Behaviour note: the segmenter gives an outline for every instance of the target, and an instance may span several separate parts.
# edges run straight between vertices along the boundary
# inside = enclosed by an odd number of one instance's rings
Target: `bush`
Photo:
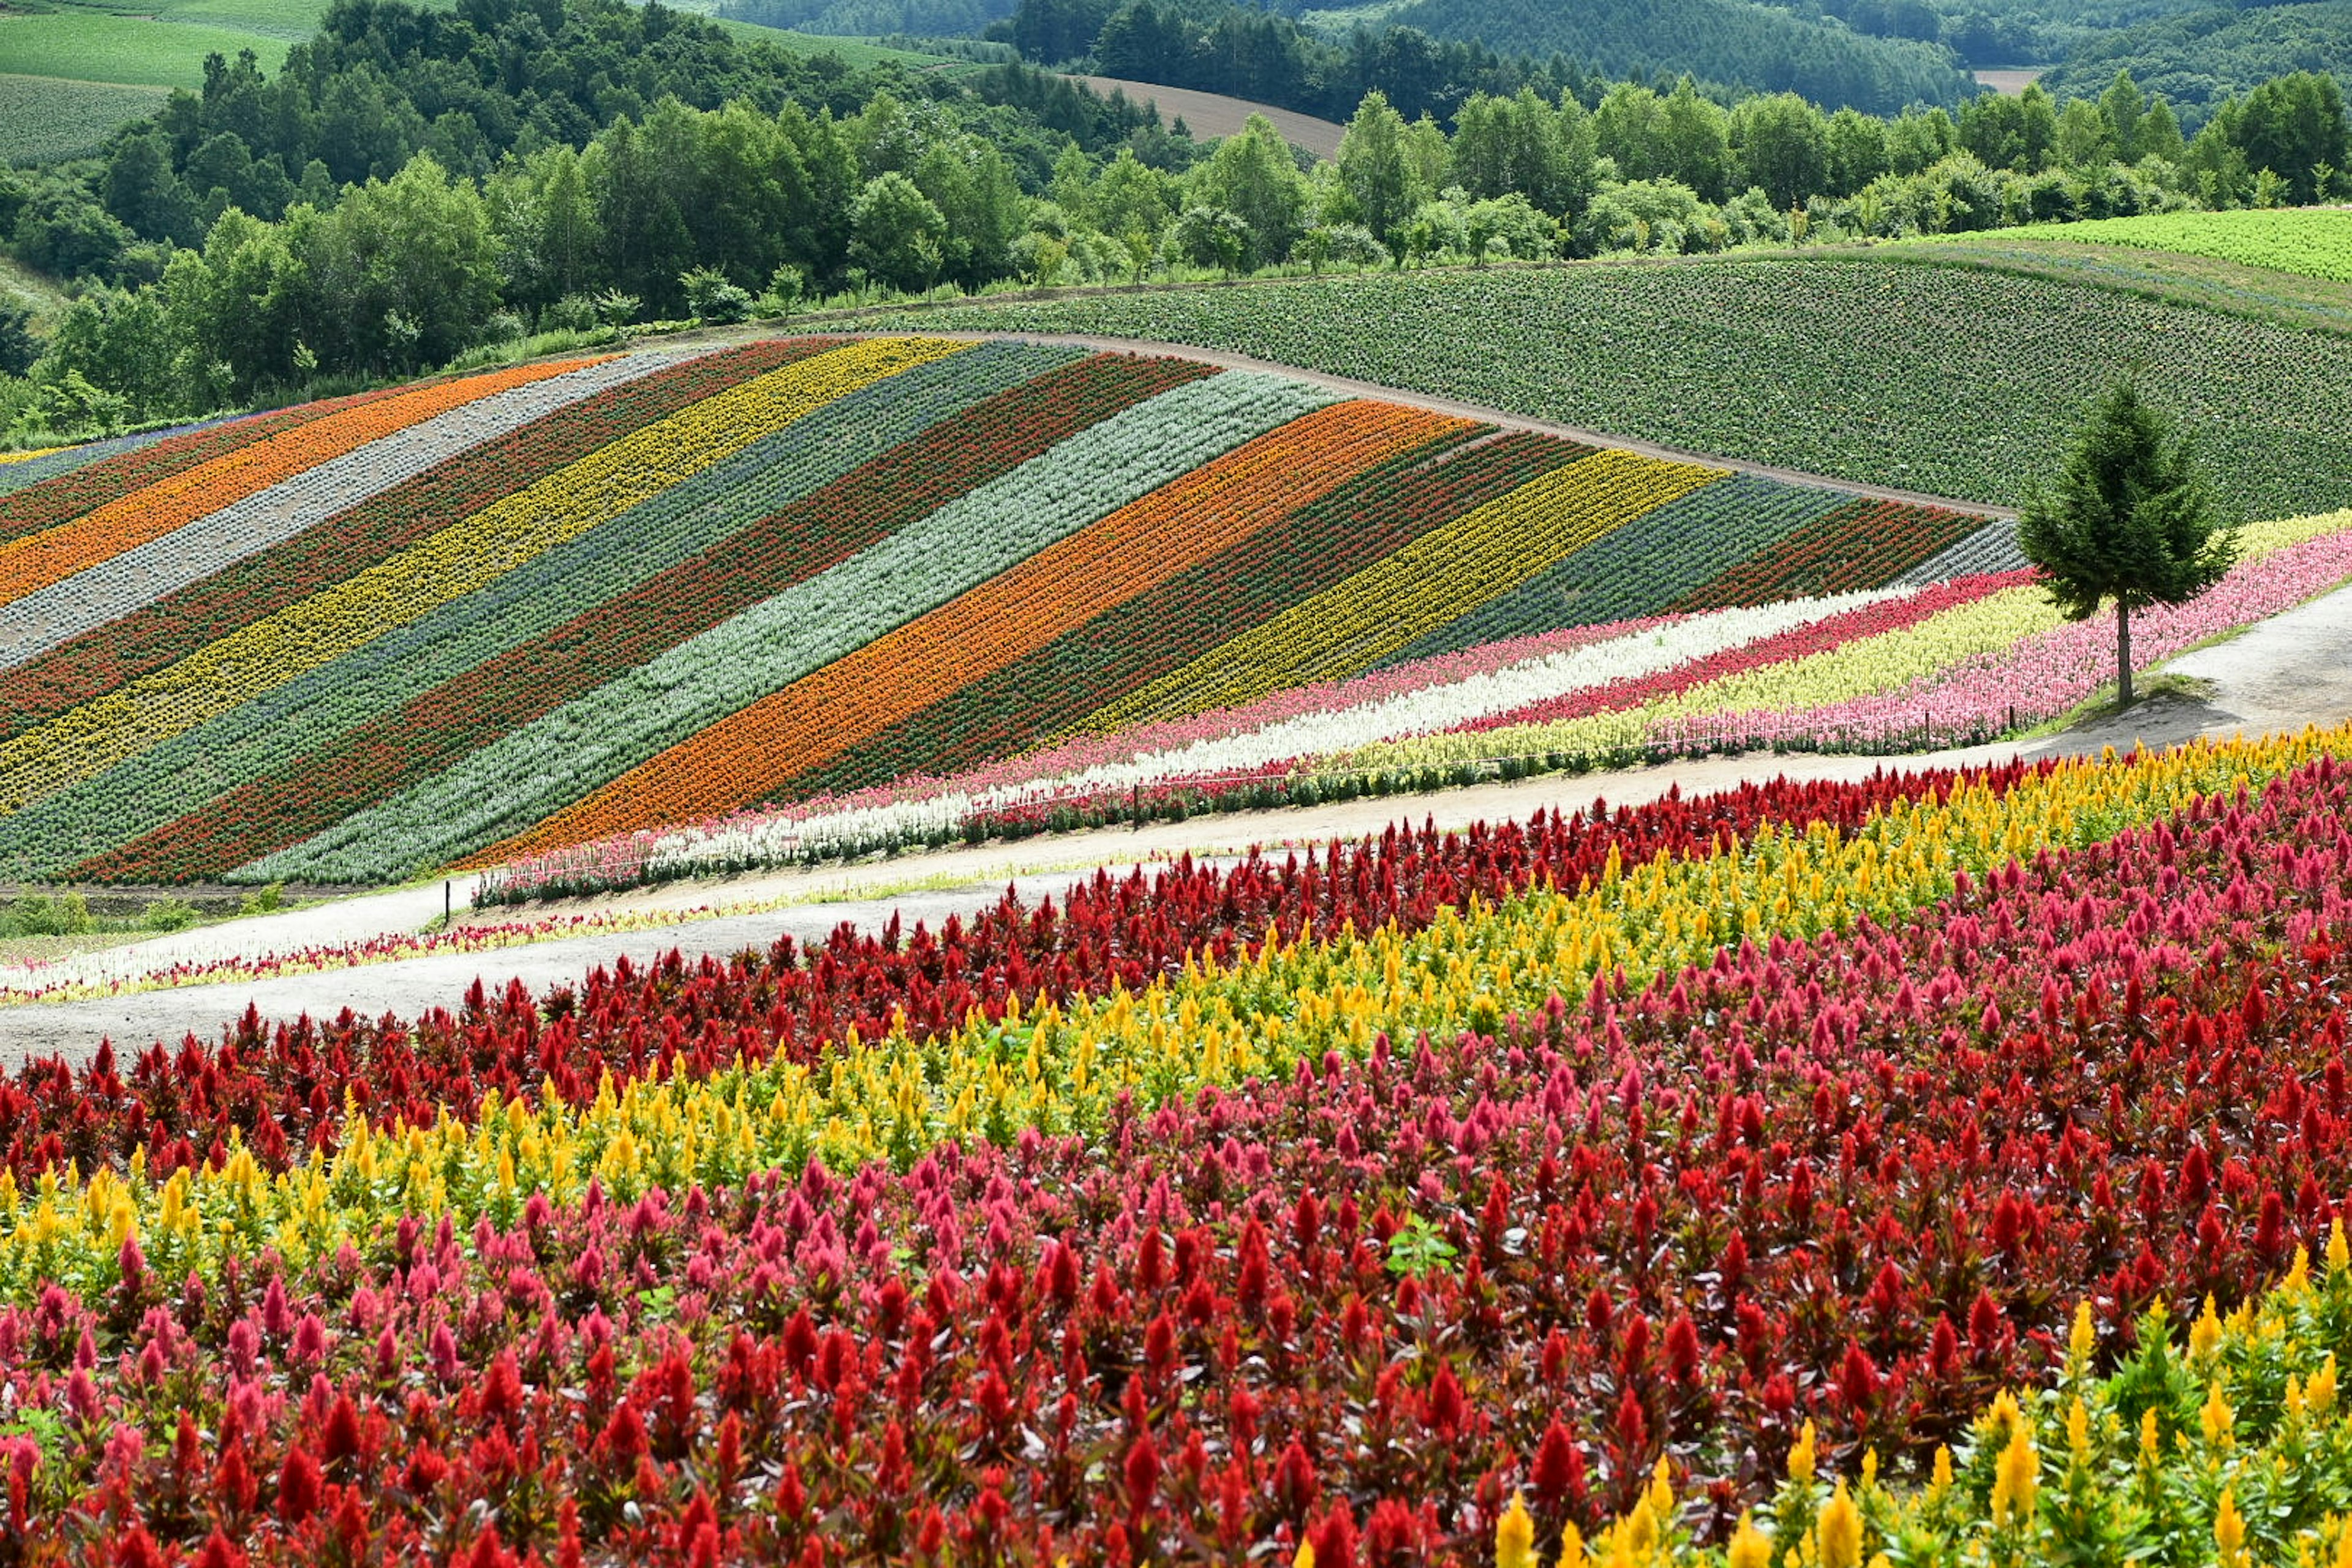
[[[751,312],[753,301],[751,294],[732,282],[720,269],[702,266],[682,273],[678,279],[692,317],[707,324],[728,324],[743,321]]]

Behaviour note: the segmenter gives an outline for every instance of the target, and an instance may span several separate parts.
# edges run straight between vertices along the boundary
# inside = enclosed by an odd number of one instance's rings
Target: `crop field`
[[[791,802],[955,774],[1056,744],[1093,744],[1337,683],[1425,679],[1435,649],[1515,672],[1507,713],[1612,675],[1657,670],[1811,626],[1939,624],[1908,576],[1965,574],[1970,601],[2019,563],[2005,525],[1969,512],[1886,503],[1482,425],[1265,374],[1019,342],[804,339],[519,367],[0,465],[0,861],[12,874],[139,881],[396,880],[421,867],[540,856]]]
[[[2352,283],[2352,209],[2285,209],[2152,215],[2051,226],[2028,231],[2036,239],[2166,251],[2210,258],[2339,283]]]
[[[152,111],[163,102],[164,88],[96,82],[0,72],[0,148],[8,161],[23,163],[45,163],[91,154],[100,148],[107,132],[122,122]]]
[[[1893,488],[2014,506],[2032,479],[2052,474],[2085,388],[2137,362],[2166,365],[2158,395],[2189,422],[2213,457],[2222,502],[2243,518],[2277,517],[2336,508],[2352,490],[2352,388],[2342,375],[2342,338],[2105,287],[1989,267],[1906,264],[1889,255],[1705,258],[1658,263],[1592,263],[1512,271],[1421,271],[967,307],[877,318],[877,327],[1098,333],[1225,350],[1636,438]]]
[[[2333,1563],[2352,1468],[2341,1369],[2352,1352],[2352,1253],[2344,1239],[2352,731],[2136,756],[1790,785],[1367,841],[1084,884],[1050,908],[1005,903],[946,931],[854,931],[699,965],[622,963],[542,996],[478,985],[414,1019],[239,1020],[211,1040],[22,1068],[0,1089],[0,1373],[6,1541],[28,1561],[831,1563],[1680,1564],[2112,1563],[2153,1539],[2193,1563]]]

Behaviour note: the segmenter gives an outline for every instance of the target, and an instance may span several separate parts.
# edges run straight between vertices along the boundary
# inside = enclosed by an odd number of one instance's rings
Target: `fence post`
[[[445,879],[445,900],[444,930],[448,929],[452,920],[452,901],[453,898],[451,879]]]
[[[1131,786],[1131,818],[1134,831],[1139,833],[1143,825],[1140,805],[1140,784],[1139,781]]]

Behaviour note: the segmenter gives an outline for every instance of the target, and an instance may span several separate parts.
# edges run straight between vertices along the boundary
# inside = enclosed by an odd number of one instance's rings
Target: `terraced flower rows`
[[[474,991],[417,1019],[233,1023],[216,1041],[27,1067],[0,1085],[0,1542],[26,1561],[950,1563],[1258,1560],[1352,1565],[1627,1563],[1817,1563],[2116,1561],[2136,1542],[2179,1561],[2329,1561],[2347,1435],[2328,1352],[2352,1352],[2352,1268],[2339,1225],[2352,1185],[2344,989],[2352,973],[2352,730],[2144,757],[1769,787],[1441,836],[1403,831],[1299,858],[1094,880],[1060,905],[701,963],[617,967],[542,997]]]
[[[1517,637],[1586,637],[1597,621],[1891,584],[1960,542],[1990,563],[2014,560],[2004,529],[1969,513],[1899,508],[1491,427],[1262,374],[1008,342],[806,338],[698,355],[637,355],[522,366],[18,466],[50,465],[0,498],[0,871],[121,880],[383,880],[448,862],[493,863],[789,801],[998,763],[1018,752],[1360,676],[1412,652]]]

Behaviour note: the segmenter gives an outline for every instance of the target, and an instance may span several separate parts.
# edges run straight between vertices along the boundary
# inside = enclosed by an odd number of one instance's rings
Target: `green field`
[[[152,111],[164,100],[164,88],[102,83],[0,73],[0,162],[41,163],[79,156],[96,151],[108,130],[126,120]]]
[[[19,74],[71,80],[163,88],[200,86],[204,57],[215,51],[228,56],[251,47],[273,71],[282,60],[290,41],[246,27],[225,26],[212,21],[183,22],[173,18],[167,5],[154,19],[120,15],[94,8],[71,7],[38,14],[0,16],[0,59]]]
[[[2318,279],[2352,284],[2352,210],[2314,208],[2165,214],[2038,226],[2012,237],[2020,239],[2152,250],[2210,258]]]
[[[1707,452],[1985,502],[2016,504],[2034,479],[2050,475],[2084,398],[2110,374],[2137,363],[2161,399],[2185,415],[2214,462],[2218,489],[2229,509],[2251,516],[2289,516],[2352,503],[2352,392],[2343,339],[2099,287],[1980,267],[1906,265],[1895,254],[1738,257],[1654,263],[1592,263],[1521,271],[1423,271],[965,307],[882,319],[912,327],[1097,332],[1217,348]]]

